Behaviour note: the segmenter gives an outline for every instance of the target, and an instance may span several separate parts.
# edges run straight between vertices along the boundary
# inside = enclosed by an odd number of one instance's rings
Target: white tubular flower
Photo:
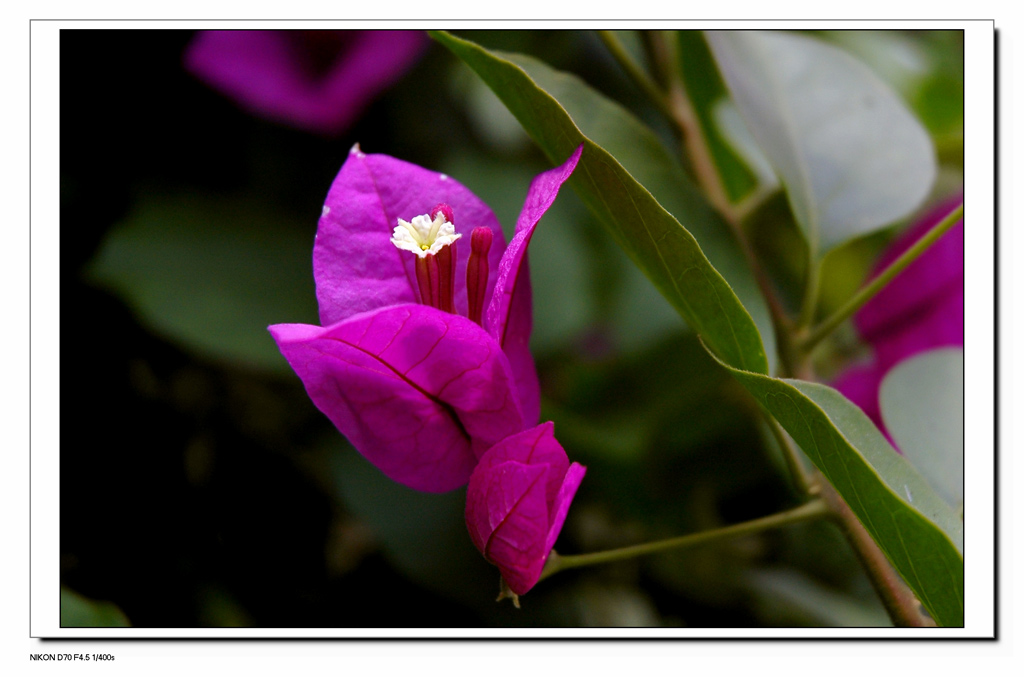
[[[428,213],[414,217],[410,223],[400,218],[390,241],[399,249],[412,252],[421,258],[438,253],[441,249],[459,239],[462,235],[455,232],[453,224],[448,222],[443,213],[438,212],[432,221]]]

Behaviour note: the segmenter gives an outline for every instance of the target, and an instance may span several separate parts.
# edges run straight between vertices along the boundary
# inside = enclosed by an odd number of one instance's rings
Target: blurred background
[[[326,192],[353,143],[451,175],[488,202],[509,234],[531,179],[550,165],[487,88],[449,53],[425,38],[382,91],[366,94],[357,112],[337,129],[314,129],[258,112],[184,63],[198,36],[192,31],[64,30],[61,34],[61,572],[63,625],[341,627],[698,626],[705,627],[885,625],[889,622],[845,541],[829,523],[802,524],[703,548],[566,572],[542,582],[522,599],[522,609],[494,601],[500,577],[472,546],[463,520],[465,493],[421,494],[391,482],[361,457],[314,407],[265,329],[271,323],[317,321],[311,261],[313,236]],[[795,506],[781,458],[741,390],[710,360],[679,318],[568,189],[563,191],[538,228],[529,252],[535,303],[533,346],[543,388],[543,419],[551,419],[570,458],[589,467],[556,548],[566,554],[589,552],[731,524]],[[946,195],[962,182],[963,48],[959,32],[841,32],[821,35],[859,57],[900,92],[934,137],[942,167],[935,196]],[[633,111],[671,144],[671,135],[591,32],[572,31],[458,32],[490,48],[527,53],[574,74]],[[765,206],[750,232],[784,294],[796,294],[804,271],[783,197]],[[856,241],[831,256],[822,292],[825,310],[848,298],[896,230],[890,229]],[[287,36],[288,53],[307,74],[325,74],[355,48],[328,34],[295,32]],[[724,92],[699,33],[681,36],[695,97],[712,102]],[[832,375],[860,349],[851,335],[820,357],[819,374]],[[739,197],[754,186],[751,174],[737,161],[728,177],[731,192]]]

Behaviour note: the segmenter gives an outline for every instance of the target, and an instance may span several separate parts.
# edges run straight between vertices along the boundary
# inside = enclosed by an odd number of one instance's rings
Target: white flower
[[[449,245],[462,236],[455,232],[453,224],[447,221],[444,215],[439,211],[433,220],[426,214],[415,216],[410,223],[400,218],[390,241],[398,248],[412,252],[421,258],[438,253],[442,248]]]

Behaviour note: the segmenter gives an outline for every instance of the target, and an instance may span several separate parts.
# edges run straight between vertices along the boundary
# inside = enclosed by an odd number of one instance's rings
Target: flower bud
[[[473,542],[486,559],[498,567],[508,588],[517,595],[523,595],[536,584],[565,520],[570,505],[585,473],[585,468],[577,463],[570,463],[564,450],[553,435],[554,423],[548,422],[508,437],[496,444],[483,454],[469,481],[467,493],[466,522]]]

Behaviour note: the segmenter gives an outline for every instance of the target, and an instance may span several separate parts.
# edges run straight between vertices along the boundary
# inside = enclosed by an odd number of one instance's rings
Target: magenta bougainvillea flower
[[[576,166],[582,146],[563,165],[536,176],[530,187],[512,239],[507,248],[498,222],[489,208],[466,188],[449,177],[385,155],[367,155],[355,146],[331,187],[320,220],[312,256],[322,326],[282,324],[269,327],[281,351],[304,384],[310,397],[362,455],[392,479],[420,491],[445,492],[464,485],[481,457],[490,447],[536,424],[539,417],[539,385],[528,342],[532,326],[531,293],[525,253],[534,228]]]
[[[570,463],[564,450],[554,437],[553,424],[548,422],[507,438],[495,445],[482,456],[469,481],[467,496],[466,521],[473,542],[489,561],[497,565],[508,588],[517,595],[523,595],[536,584],[566,518],[569,507],[585,473],[585,468],[577,463]]]
[[[878,394],[883,377],[898,363],[919,353],[941,347],[962,346],[964,342],[964,232],[962,220],[947,232],[867,303],[854,317],[854,324],[859,334],[873,348],[873,361],[852,367],[838,376],[833,385],[849,399],[860,406],[882,431],[886,432],[881,418]],[[873,275],[877,275],[961,203],[962,195],[942,202],[929,212],[891,245],[876,264]]]
[[[418,31],[244,31],[199,31],[185,53],[185,67],[206,83],[230,97],[249,112],[321,134],[334,136],[344,131],[376,96],[396,81],[418,60],[428,43],[425,33]]]

